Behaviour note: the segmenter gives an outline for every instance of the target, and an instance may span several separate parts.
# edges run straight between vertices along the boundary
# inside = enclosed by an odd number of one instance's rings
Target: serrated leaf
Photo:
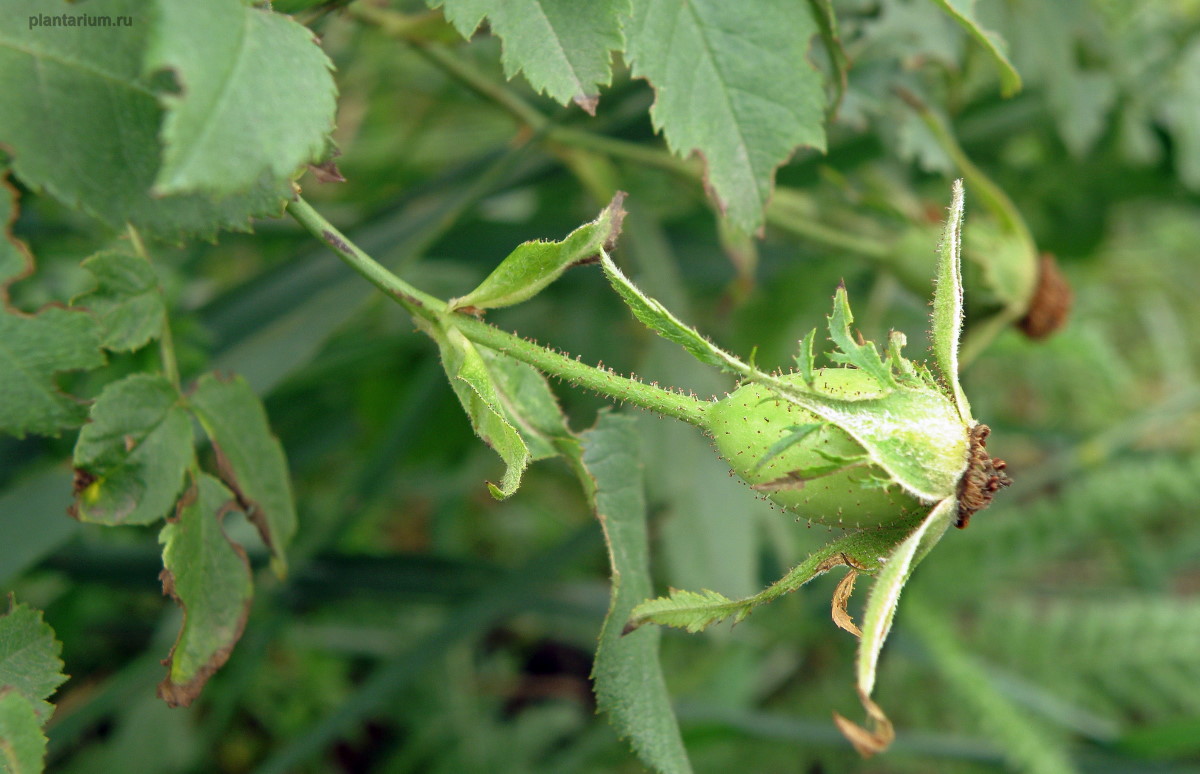
[[[254,186],[262,176],[282,180],[323,155],[334,120],[336,93],[329,61],[314,40],[313,33],[286,16],[236,0],[211,0],[200,5],[188,0],[156,0],[156,15],[144,60],[147,73],[172,72],[179,90],[161,91],[157,98],[166,111],[161,131],[163,162],[153,182],[156,195],[199,191],[219,196],[238,193]]]
[[[742,601],[734,601],[715,591],[705,589],[700,592],[672,589],[667,597],[660,597],[642,602],[631,612],[638,624],[648,622],[685,629],[690,633],[696,633],[735,614],[735,622],[742,620],[749,611],[749,607]]]
[[[941,538],[957,515],[957,500],[951,496],[936,505],[918,526],[888,554],[874,580],[863,616],[862,631],[856,665],[857,686],[859,695],[874,728],[866,730],[835,714],[838,725],[861,753],[869,755],[887,748],[892,740],[893,733],[887,716],[870,698],[875,682],[877,664],[884,643],[890,631],[900,594],[915,567]]]
[[[177,514],[163,529],[159,539],[163,546],[163,589],[184,608],[184,621],[167,661],[169,675],[159,684],[158,695],[172,706],[188,706],[198,694],[211,675],[224,664],[243,631],[253,592],[250,568],[244,550],[227,538],[222,526],[225,514],[237,506],[234,495],[214,477],[201,473],[181,500]]]
[[[478,348],[478,352],[482,357],[495,385],[498,403],[510,424],[517,430],[526,443],[534,461],[556,456],[561,452],[564,444],[575,446],[577,441],[571,433],[557,400],[544,375],[532,366],[486,348]]]
[[[250,217],[279,215],[292,192],[290,179],[258,178],[249,186],[226,197],[195,195],[152,197],[149,192],[162,160],[158,134],[163,113],[143,76],[142,60],[151,26],[149,5],[137,0],[92,0],[85,14],[129,20],[129,24],[102,27],[61,25],[51,31],[30,27],[31,16],[73,16],[82,14],[56,0],[0,0],[0,144],[13,150],[13,170],[29,187],[45,190],[65,205],[83,210],[118,229],[130,222],[149,233],[174,238],[189,234],[210,237],[222,228],[249,230]]]
[[[626,48],[621,22],[630,12],[631,0],[597,0],[580,4],[571,0],[426,0],[431,7],[443,7],[445,16],[465,38],[470,38],[486,16],[490,28],[502,41],[502,62],[508,79],[523,71],[533,88],[564,104],[573,101],[593,115],[599,98],[599,87],[611,84],[611,53]]]
[[[242,377],[236,376],[226,379],[210,373],[200,378],[194,391],[189,397],[189,404],[209,437],[217,456],[221,480],[235,493],[242,508],[257,528],[265,544],[272,550],[272,568],[281,577],[287,572],[286,550],[296,529],[296,518],[286,458],[281,444],[271,432],[262,402]]]
[[[825,97],[820,75],[807,59],[811,38],[819,30],[811,12],[787,0],[767,0],[755,4],[753,12],[740,5],[719,0],[637,0],[626,28],[627,54],[634,76],[648,79],[657,93],[651,114],[655,128],[662,131],[671,150],[680,156],[699,153],[707,165],[707,183],[722,209],[742,230],[753,231],[763,223],[763,209],[772,192],[774,171],[801,145],[825,151]]]
[[[118,351],[133,351],[159,337],[166,322],[166,309],[154,270],[147,261],[137,256],[118,251],[105,251],[89,257],[82,264],[96,279],[96,288],[72,300],[71,305],[88,309],[98,318],[102,332],[102,344],[106,349]]]
[[[964,423],[971,424],[971,410],[959,381],[958,355],[963,316],[963,294],[961,270],[961,239],[964,210],[964,193],[961,179],[953,183],[951,207],[938,253],[938,264],[931,325],[931,338],[936,362],[945,382],[949,387],[959,415]]]
[[[109,525],[153,523],[167,515],[184,485],[184,473],[194,461],[192,421],[176,388],[165,377],[149,374],[135,374],[107,386],[90,409],[90,421],[81,431],[75,447],[76,489],[72,515],[81,520]]]
[[[831,338],[839,350],[830,353],[829,357],[835,362],[856,367],[873,377],[880,386],[886,388],[898,386],[892,371],[888,364],[884,362],[875,346],[872,342],[857,343],[854,339],[849,328],[853,318],[844,286],[840,286],[836,292],[832,312],[828,318],[828,328]]]
[[[18,692],[6,687],[0,687],[0,772],[7,774],[39,774],[43,771],[47,741],[32,703]]]
[[[8,306],[8,284],[33,272],[33,262],[26,247],[11,235],[10,228],[17,215],[17,191],[9,184],[6,172],[0,179],[0,430],[23,437],[26,432],[55,436],[62,428],[78,425],[86,414],[84,406],[58,391],[53,379],[57,372],[96,367],[103,364],[103,355],[99,352],[92,322],[84,315],[57,309],[46,310],[39,316],[28,316]]]
[[[617,239],[625,213],[621,206],[625,195],[619,192],[596,220],[578,228],[560,242],[531,241],[520,245],[470,293],[449,302],[450,310],[472,307],[483,309],[511,306],[531,298],[556,279],[571,266],[597,255]]]
[[[995,62],[1000,74],[1002,95],[1008,97],[1017,93],[1022,87],[1021,77],[1008,58],[1007,45],[1000,35],[981,26],[975,15],[975,0],[934,0],[988,51]]]
[[[581,435],[583,447],[582,466],[595,484],[588,493],[605,535],[612,572],[612,597],[600,636],[592,671],[598,708],[607,714],[620,736],[627,737],[641,760],[662,774],[680,774],[692,771],[682,740],[658,658],[660,631],[650,629],[623,634],[623,625],[637,602],[649,595],[650,587],[646,511],[636,419],[604,412],[595,428]]]
[[[7,613],[0,617],[0,689],[10,689],[29,702],[41,724],[48,720],[54,708],[45,700],[68,678],[62,673],[63,663],[60,657],[62,646],[49,625],[44,621],[42,612],[23,604],[12,603]]]
[[[659,302],[641,292],[620,270],[606,253],[601,253],[601,262],[606,275],[614,288],[630,308],[637,319],[666,339],[681,346],[703,363],[735,373],[744,373],[749,369],[731,355],[718,348],[691,327],[684,324]]]
[[[531,454],[524,440],[505,415],[495,383],[479,350],[456,329],[450,325],[442,326],[426,325],[426,329],[438,344],[445,372],[477,435],[493,448],[505,463],[506,469],[499,486],[488,481],[489,491],[498,499],[508,498],[518,489],[524,469],[530,462]]]
[[[626,629],[630,630],[647,623],[678,627],[694,633],[733,616],[735,623],[742,621],[754,608],[798,589],[813,579],[838,566],[847,565],[863,572],[874,572],[881,566],[880,557],[888,556],[912,529],[912,525],[883,529],[873,528],[856,531],[830,542],[813,553],[779,580],[756,595],[733,601],[710,589],[699,593],[673,589],[668,596],[641,602],[631,613]]]
[[[92,369],[103,365],[105,361],[95,320],[88,313],[52,307],[44,310],[35,316],[26,316],[0,309],[0,430],[22,438],[27,433],[57,436],[62,429],[78,426],[87,414],[84,405],[59,391],[54,379],[56,374],[68,371]]]

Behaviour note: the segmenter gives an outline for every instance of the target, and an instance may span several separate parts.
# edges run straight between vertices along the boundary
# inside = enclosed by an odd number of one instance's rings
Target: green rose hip
[[[740,387],[708,410],[708,429],[718,450],[738,476],[783,508],[817,523],[849,527],[881,525],[919,518],[929,509],[918,498],[891,482],[889,472],[871,462],[863,446],[842,429],[806,409],[777,396],[760,384],[752,383]],[[879,384],[862,370],[832,367],[814,372],[814,387],[828,395],[852,400],[868,398],[880,393]],[[801,376],[793,375],[784,379],[799,385]]]
[[[833,621],[861,638],[856,666],[856,688],[867,715],[867,728],[834,713],[839,728],[864,757],[885,750],[895,736],[889,719],[872,698],[880,652],[889,633],[902,590],[914,570],[952,525],[964,528],[974,513],[988,506],[997,491],[1010,483],[1004,461],[992,458],[985,449],[989,428],[975,420],[959,379],[959,346],[963,317],[961,238],[964,202],[961,181],[956,181],[939,253],[931,320],[932,368],[903,357],[904,335],[893,331],[882,349],[852,331],[853,316],[844,286],[838,289],[827,324],[832,348],[826,356],[832,367],[817,370],[814,365],[815,330],[800,342],[795,373],[769,374],[717,347],[630,283],[604,253],[600,260],[612,284],[640,321],[708,364],[739,376],[744,382],[727,397],[681,417],[706,429],[733,472],[783,508],[822,524],[848,528],[760,593],[736,601],[710,589],[697,592],[673,589],[668,596],[647,600],[633,608],[625,632],[650,622],[699,631],[721,620],[741,621],[755,609],[842,565],[849,568],[831,599]],[[872,575],[872,587],[858,627],[846,609],[858,574]]]

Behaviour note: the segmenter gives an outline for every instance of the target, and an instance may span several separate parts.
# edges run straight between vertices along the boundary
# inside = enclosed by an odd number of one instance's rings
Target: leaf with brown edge
[[[296,529],[296,517],[285,454],[279,440],[271,433],[263,403],[240,375],[221,379],[214,374],[205,374],[199,380],[188,402],[212,443],[217,458],[221,480],[236,494],[239,503],[272,552],[272,567],[281,578],[286,572],[286,549]]]
[[[176,516],[169,520],[159,536],[164,546],[162,580],[164,594],[171,596],[184,610],[183,625],[167,659],[168,675],[158,686],[158,695],[172,706],[187,706],[195,699],[207,681],[227,660],[245,625],[253,590],[249,564],[244,550],[225,535],[222,525],[223,517],[237,506],[234,495],[214,477],[200,473],[180,501]]]
[[[0,178],[0,431],[21,438],[27,433],[56,436],[64,429],[78,426],[86,418],[86,405],[61,391],[56,382],[57,375],[64,372],[97,368],[105,363],[95,320],[86,313],[51,306],[32,316],[8,305],[8,285],[33,273],[34,264],[26,246],[11,236],[9,229],[17,214],[17,194],[6,179]]]

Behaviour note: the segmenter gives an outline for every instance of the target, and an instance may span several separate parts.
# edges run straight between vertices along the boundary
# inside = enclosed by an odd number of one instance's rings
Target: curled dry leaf
[[[832,619],[837,626],[861,639],[862,633],[847,611],[847,605],[852,595],[858,573],[856,569],[851,568],[836,587],[832,599]]]
[[[834,720],[839,729],[862,757],[868,758],[887,749],[895,738],[893,725],[879,706],[871,699],[867,693],[860,689],[859,696],[862,703],[867,712],[872,728],[868,729],[858,725],[837,713],[833,713]]]

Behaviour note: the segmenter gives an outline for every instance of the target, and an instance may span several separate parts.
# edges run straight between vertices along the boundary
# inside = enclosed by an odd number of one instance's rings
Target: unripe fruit
[[[720,454],[728,461],[734,473],[782,507],[818,523],[846,527],[885,525],[922,517],[930,507],[889,480],[891,475],[867,458],[865,449],[845,431],[805,409],[777,396],[761,384],[753,383],[742,386],[708,409],[708,429]],[[874,396],[881,391],[876,381],[862,370],[851,368],[830,368],[814,371],[813,386],[831,397],[854,400]],[[776,445],[803,432],[809,431],[798,441],[779,451]],[[785,377],[785,381],[800,383],[800,374]],[[768,457],[774,446],[779,453]]]

